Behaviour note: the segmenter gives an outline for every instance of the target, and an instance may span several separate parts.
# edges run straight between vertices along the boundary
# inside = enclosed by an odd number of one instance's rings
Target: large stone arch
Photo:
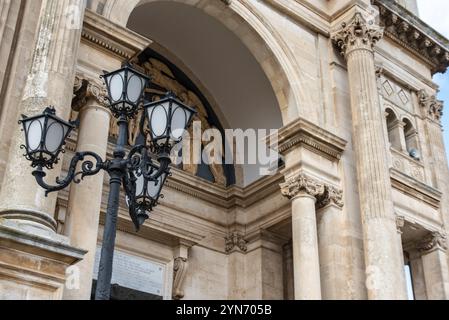
[[[134,9],[141,5],[153,2],[168,1],[173,1],[193,6],[213,17],[219,21],[236,35],[249,50],[260,65],[269,80],[277,99],[282,116],[283,123],[286,124],[292,121],[298,117],[301,97],[305,97],[305,93],[301,91],[301,86],[290,57],[281,44],[282,40],[277,38],[270,25],[258,17],[256,13],[252,12],[253,9],[239,1],[232,1],[229,5],[225,5],[223,1],[217,0],[199,0],[195,1],[177,0],[108,0],[105,4],[103,13],[105,17],[122,26],[126,26],[129,18]]]

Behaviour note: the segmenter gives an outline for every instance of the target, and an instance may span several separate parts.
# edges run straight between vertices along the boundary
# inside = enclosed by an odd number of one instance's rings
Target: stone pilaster
[[[388,165],[387,148],[382,127],[383,117],[379,104],[374,61],[374,46],[382,38],[383,30],[371,21],[367,21],[361,12],[356,12],[352,19],[341,27],[333,36],[334,41],[347,61],[348,72],[351,100],[353,131],[353,140],[355,152],[361,213],[363,224],[368,297],[372,299],[406,299],[404,273],[398,246],[389,170]]]
[[[69,245],[68,239],[56,234],[56,223],[53,217],[56,204],[56,194],[46,198],[44,189],[40,188],[31,174],[32,170],[29,161],[25,159],[20,145],[24,144],[24,135],[18,124],[11,136],[11,142],[2,188],[0,195],[0,272],[6,276],[0,279],[1,299],[61,299],[69,265],[81,260],[85,252]],[[18,113],[32,116],[42,112],[49,105],[55,105],[58,116],[68,119],[73,92],[74,73],[80,39],[85,0],[42,0],[34,46],[34,53],[31,63],[22,98],[17,107]],[[60,169],[56,169],[47,177],[52,180],[60,173]],[[15,261],[13,266],[10,261]],[[9,270],[7,275],[4,270]]]
[[[300,174],[289,179],[281,186],[282,194],[292,200],[292,238],[293,254],[294,276],[294,291],[296,300],[321,300],[321,286],[319,257],[317,233],[316,210],[315,206],[317,199],[325,194],[325,185],[303,174]]]
[[[442,128],[441,119],[443,115],[444,103],[437,99],[436,95],[432,95],[421,89],[417,94],[422,114],[424,131],[425,129],[426,142],[430,150],[430,167],[432,172],[434,187],[435,187],[442,192],[441,209],[440,207],[441,214],[446,231],[444,232],[449,233],[449,186],[447,182],[449,179],[449,171],[448,160],[445,147]],[[449,262],[449,252],[446,250],[446,256]]]
[[[239,250],[235,250],[229,256],[231,265],[230,272],[235,272],[238,274],[230,276],[229,285],[233,286],[229,299],[271,300],[280,300],[284,299],[283,246],[288,240],[276,234],[264,229],[258,229],[245,236],[247,243],[247,252],[243,255]],[[242,264],[237,259],[241,255],[244,259]]]
[[[49,105],[55,106],[58,116],[67,119],[69,115],[73,88],[75,66],[80,39],[85,0],[44,0],[42,2],[33,58],[26,82],[22,100],[18,107],[20,114],[32,116],[42,112]],[[56,202],[56,195],[54,194],[46,198],[42,189],[37,184],[31,173],[32,169],[28,160],[26,160],[20,147],[24,141],[23,133],[18,125],[13,135],[0,197],[0,217],[15,221],[22,227],[37,233],[41,233],[51,236],[55,233],[56,224],[53,218]],[[47,178],[53,180],[60,170],[56,168]]]
[[[70,239],[72,245],[88,251],[83,260],[76,265],[80,271],[80,284],[79,288],[64,291],[64,299],[71,300],[90,300],[96,248],[103,187],[104,171],[94,176],[85,178],[81,184],[75,184],[71,186],[69,198],[66,232]],[[79,78],[77,82],[81,85],[75,93],[76,97],[73,106],[74,110],[79,112],[80,127],[78,133],[77,152],[90,151],[97,153],[105,160],[108,144],[110,113],[105,104],[106,93],[101,84],[93,81]]]
[[[447,248],[447,236],[439,232],[435,232],[430,234],[426,237],[418,244],[417,248],[421,255],[424,276],[427,296],[429,300],[449,300],[449,272],[446,254]]]
[[[334,187],[326,186],[325,194],[317,201],[317,222],[319,253],[322,294],[322,300],[348,300],[355,299],[355,280],[351,270],[352,266],[352,256],[348,244],[348,227],[345,218],[345,213],[343,210],[343,196],[342,191]]]

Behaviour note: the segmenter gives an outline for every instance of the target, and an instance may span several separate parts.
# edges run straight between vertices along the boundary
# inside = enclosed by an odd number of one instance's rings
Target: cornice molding
[[[399,191],[411,197],[424,202],[434,208],[439,209],[441,204],[442,194],[440,191],[433,188],[413,178],[406,175],[395,169],[391,169],[391,178],[392,186]]]
[[[332,160],[339,160],[347,145],[347,141],[303,118],[299,118],[280,129],[278,133],[278,152],[284,155],[297,146],[303,146],[323,156]],[[272,141],[272,139],[268,140],[266,141]]]
[[[98,47],[107,52],[118,57],[121,60],[130,60],[137,54],[146,48],[151,44],[152,41],[128,29],[113,23],[104,17],[95,13],[87,8],[85,15],[82,33],[82,41]]]
[[[449,65],[449,41],[444,37],[396,2],[392,0],[372,0],[373,4],[379,7],[381,25],[385,26],[385,35],[403,47],[407,49],[426,62],[431,66],[432,73],[436,73],[440,72],[444,73]]]

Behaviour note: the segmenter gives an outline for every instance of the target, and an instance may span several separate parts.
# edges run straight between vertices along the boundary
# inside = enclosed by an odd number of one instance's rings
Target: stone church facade
[[[49,179],[66,173],[71,156],[77,151],[93,151],[105,157],[111,154],[117,129],[106,106],[104,87],[98,75],[118,69],[125,60],[152,78],[151,93],[174,92],[183,102],[196,108],[202,128],[231,129],[279,129],[279,150],[283,164],[276,173],[261,177],[254,165],[176,165],[163,191],[165,196],[138,234],[134,231],[125,203],[121,198],[112,290],[114,299],[405,299],[449,299],[449,279],[447,237],[449,230],[449,170],[443,140],[441,120],[443,104],[435,98],[439,87],[431,80],[435,73],[445,72],[449,64],[449,41],[419,19],[415,0],[161,0],[0,0],[0,299],[90,299],[95,282],[109,185],[107,176],[95,176],[47,198],[35,181],[28,162],[23,156],[23,135],[17,123],[21,114],[34,115],[52,104],[61,118],[79,120],[80,125],[67,144],[63,163],[49,174]],[[137,119],[129,127],[129,144],[136,142]]]

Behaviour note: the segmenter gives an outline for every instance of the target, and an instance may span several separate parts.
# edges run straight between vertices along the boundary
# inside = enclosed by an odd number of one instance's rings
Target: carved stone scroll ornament
[[[318,208],[322,208],[328,206],[329,204],[333,204],[341,208],[344,206],[343,197],[343,191],[334,187],[335,186],[330,186],[326,185],[325,188],[325,192],[321,198],[320,196],[317,200],[317,206]]]
[[[179,300],[183,298],[184,296],[184,290],[182,289],[183,283],[185,279],[186,273],[187,275],[188,262],[187,258],[179,257],[174,260],[174,276],[173,281],[172,296],[174,300]]]
[[[304,174],[300,174],[285,182],[280,185],[282,194],[287,198],[292,199],[303,193],[310,195],[316,198],[323,196],[325,192],[325,185],[309,177]]]
[[[361,49],[372,51],[374,46],[383,36],[383,28],[375,25],[373,20],[367,20],[360,12],[356,13],[351,21],[342,23],[342,29],[335,33],[332,38],[340,50],[341,54],[345,57],[354,50]]]
[[[84,78],[80,76],[75,76],[74,93],[74,97],[72,103],[72,109],[77,112],[78,112],[87,104],[90,99],[94,100],[101,106],[107,107],[107,93],[103,85],[99,82]]]
[[[399,234],[403,234],[403,230],[405,225],[405,217],[401,216],[397,216],[396,219],[396,223],[397,231]]]
[[[437,122],[441,122],[441,119],[443,115],[443,111],[444,107],[443,105],[443,101],[437,100],[437,99],[435,95],[429,95],[425,90],[421,90],[417,93],[420,106],[425,110],[427,116],[432,120]]]
[[[295,177],[290,179],[284,183],[280,185],[282,194],[286,197],[290,199],[294,198],[302,193],[307,194],[316,198],[316,205],[317,209],[322,208],[330,204],[333,204],[341,208],[344,206],[343,197],[343,191],[333,186],[322,183],[304,174],[300,174]]]
[[[233,232],[225,238],[225,245],[226,253],[230,253],[233,249],[237,247],[240,251],[245,252],[247,251],[247,242],[244,238],[243,235],[238,232]]]
[[[447,250],[447,236],[444,234],[440,232],[433,232],[426,237],[418,244],[417,248],[421,253],[426,254],[436,250],[440,250],[445,251]]]

